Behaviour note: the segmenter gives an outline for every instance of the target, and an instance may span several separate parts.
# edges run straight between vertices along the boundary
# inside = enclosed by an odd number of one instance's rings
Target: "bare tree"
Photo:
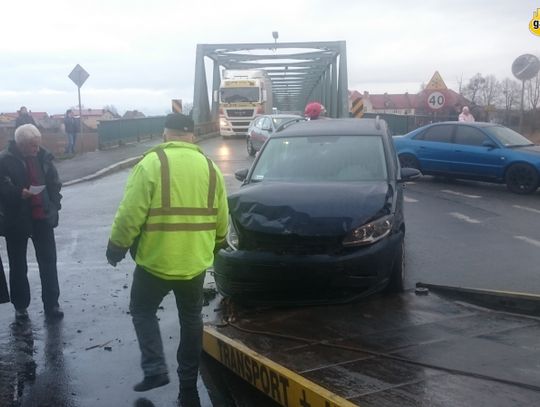
[[[526,83],[526,91],[527,99],[529,106],[533,111],[537,109],[540,101],[540,71],[537,75]]]
[[[103,110],[109,111],[113,116],[117,117],[121,117],[118,112],[117,108],[113,105],[107,105],[103,107]]]
[[[501,89],[500,84],[496,77],[493,75],[489,75],[484,78],[479,89],[480,95],[480,103],[484,105],[486,108],[494,106],[501,93],[500,94]]]
[[[505,78],[501,83],[501,94],[502,96],[501,100],[505,110],[508,112],[512,110],[515,105],[519,104],[520,94],[520,90],[521,86],[518,82],[514,80],[509,78]]]
[[[469,82],[464,89],[464,95],[470,100],[473,105],[478,101],[477,97],[479,96],[481,88],[485,80],[480,73],[475,74],[469,81]]]
[[[193,103],[189,102],[185,102],[183,105],[183,114],[187,115],[191,115],[190,114],[193,108]]]

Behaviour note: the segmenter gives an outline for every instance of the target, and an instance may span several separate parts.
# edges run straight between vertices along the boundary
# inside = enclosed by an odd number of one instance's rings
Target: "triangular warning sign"
[[[430,90],[445,90],[448,88],[447,87],[438,71],[436,71],[431,79],[425,88],[425,89]]]

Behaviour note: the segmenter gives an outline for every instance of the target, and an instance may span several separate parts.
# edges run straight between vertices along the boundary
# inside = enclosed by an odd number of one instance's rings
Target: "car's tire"
[[[505,181],[508,189],[512,192],[519,194],[532,194],[538,187],[540,178],[537,170],[531,165],[524,163],[518,163],[510,166],[507,170],[505,176]]]
[[[256,152],[255,148],[254,148],[250,138],[248,137],[246,142],[247,144],[247,151],[250,157],[251,156],[255,156]]]
[[[402,168],[413,168],[419,170],[420,170],[420,165],[417,159],[414,155],[406,153],[399,155],[399,158],[400,164]]]
[[[395,257],[394,262],[388,284],[385,288],[383,292],[392,293],[400,293],[404,291],[405,279],[405,256],[404,239],[401,239],[398,250]]]

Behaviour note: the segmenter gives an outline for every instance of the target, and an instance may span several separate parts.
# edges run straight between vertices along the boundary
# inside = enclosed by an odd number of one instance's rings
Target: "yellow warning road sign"
[[[438,71],[436,71],[431,79],[427,85],[425,89],[428,90],[446,90],[448,89],[446,85]]]
[[[362,98],[357,98],[352,102],[351,111],[353,117],[357,118],[361,118],[363,115],[363,107],[364,107],[363,103]]]
[[[172,99],[172,112],[175,113],[182,113],[182,99]]]

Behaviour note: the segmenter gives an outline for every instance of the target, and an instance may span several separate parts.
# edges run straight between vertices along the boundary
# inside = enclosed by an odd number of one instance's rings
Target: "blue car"
[[[499,183],[505,183],[510,191],[520,194],[531,194],[538,188],[540,180],[540,147],[518,133],[504,126],[488,123],[441,122],[428,125],[415,130],[403,136],[393,136],[401,166],[418,169],[424,174],[434,175]]]

